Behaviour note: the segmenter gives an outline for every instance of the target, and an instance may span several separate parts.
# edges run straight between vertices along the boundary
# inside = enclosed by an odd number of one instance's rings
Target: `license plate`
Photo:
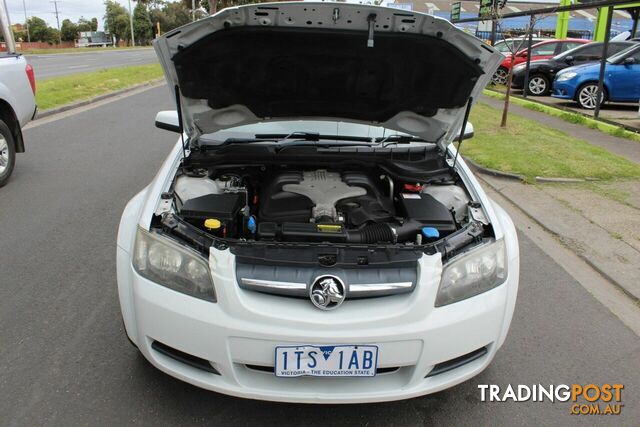
[[[320,346],[303,345],[299,346],[276,346],[275,375],[281,377],[315,376],[322,377],[372,377],[376,374],[378,347],[370,345],[348,345]]]

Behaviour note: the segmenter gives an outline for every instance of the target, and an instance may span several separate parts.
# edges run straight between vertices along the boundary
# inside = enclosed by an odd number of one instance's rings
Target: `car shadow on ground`
[[[561,108],[574,110],[579,113],[593,114],[592,111],[579,108],[576,102],[554,98],[551,96],[540,96],[528,95],[527,98],[532,101],[536,101]],[[627,113],[625,112],[638,113],[638,103],[626,103],[606,102],[601,107],[602,111],[620,112]],[[523,89],[512,89],[512,94],[521,97],[523,96]]]

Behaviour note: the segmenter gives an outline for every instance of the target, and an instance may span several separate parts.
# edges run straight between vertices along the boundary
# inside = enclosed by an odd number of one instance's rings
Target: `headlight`
[[[435,305],[437,307],[443,306],[469,298],[497,287],[505,281],[507,274],[506,255],[504,241],[502,239],[473,250],[454,259],[444,267]]]
[[[556,80],[559,81],[567,81],[573,79],[578,74],[575,72],[567,72],[565,73],[564,73],[557,75]]]
[[[156,283],[185,294],[205,300],[215,302],[216,298],[208,262],[199,254],[160,235],[148,232],[139,228],[137,232],[133,258],[133,266],[140,275]]]

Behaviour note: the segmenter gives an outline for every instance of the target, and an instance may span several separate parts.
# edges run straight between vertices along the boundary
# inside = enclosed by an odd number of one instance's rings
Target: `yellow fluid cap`
[[[222,227],[222,223],[217,219],[206,219],[204,222],[205,229],[206,228],[210,230],[216,230],[221,228]]]
[[[338,233],[342,232],[342,226],[338,224],[318,224],[317,227],[317,231],[320,232],[331,232]]]

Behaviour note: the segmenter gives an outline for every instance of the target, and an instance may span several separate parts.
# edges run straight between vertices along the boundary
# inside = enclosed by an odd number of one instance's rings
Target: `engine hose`
[[[420,222],[410,220],[400,224],[396,224],[380,223],[368,225],[358,230],[351,230],[347,232],[347,241],[354,243],[373,243],[386,242],[395,243],[398,241],[412,240],[420,231],[423,226]]]
[[[396,239],[399,241],[414,241],[417,234],[421,233],[421,230],[424,226],[424,224],[415,220],[408,220],[400,224],[391,224],[391,227],[395,230]]]
[[[347,241],[354,243],[367,243],[390,242],[395,242],[396,240],[394,232],[390,225],[383,223],[374,224],[368,225],[358,230],[349,230],[347,233]]]

